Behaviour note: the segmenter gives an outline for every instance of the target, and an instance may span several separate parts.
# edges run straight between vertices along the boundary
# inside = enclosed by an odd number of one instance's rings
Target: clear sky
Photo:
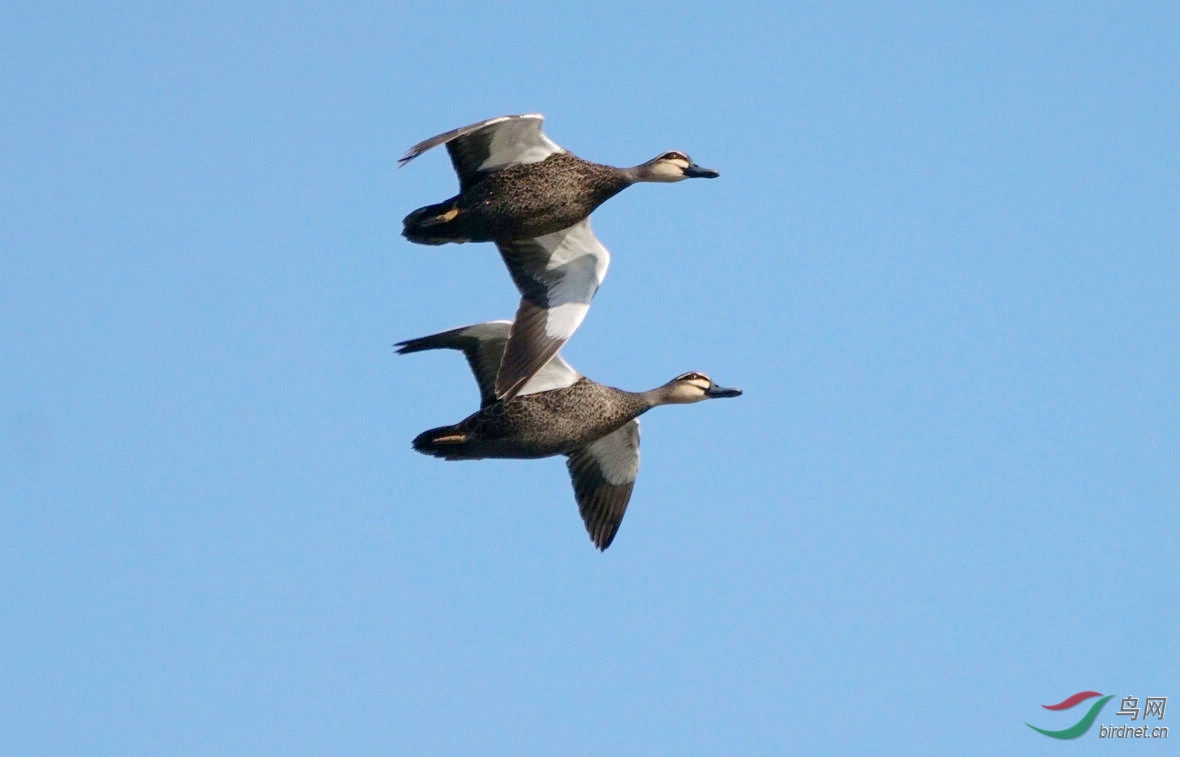
[[[0,721],[2,755],[143,754],[1113,754],[1098,725],[1133,723],[1115,714],[1122,696],[1170,696],[1171,741],[1180,738],[1180,261],[1180,10],[1172,3],[913,4],[543,3],[79,5],[42,2],[8,7],[0,63]],[[396,158],[418,139],[493,115],[542,111],[550,138],[587,159],[629,166],[674,148],[721,172],[719,180],[633,187],[595,212],[594,227],[614,261],[586,321],[562,354],[584,374],[610,385],[644,390],[691,369],[745,390],[743,398],[655,410],[643,418],[643,463],[630,508],[612,548],[599,554],[586,538],[561,459],[448,463],[413,453],[410,439],[476,409],[477,389],[457,354],[394,355],[393,342],[513,313],[517,295],[492,245],[415,246],[399,237],[404,214],[452,195],[457,184],[442,150],[395,171]],[[1086,736],[1061,743],[1025,727],[1067,728],[1084,712],[1041,709],[1084,689],[1115,695]],[[1136,754],[1175,752],[1164,743],[1138,742]]]

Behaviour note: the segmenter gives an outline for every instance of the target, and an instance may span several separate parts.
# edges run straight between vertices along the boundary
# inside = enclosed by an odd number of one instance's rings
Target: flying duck
[[[565,454],[577,504],[590,538],[600,551],[609,547],[619,527],[632,492],[639,465],[639,415],[658,405],[695,403],[707,399],[739,396],[742,390],[721,387],[700,372],[687,372],[656,388],[642,392],[630,392],[603,385],[582,376],[558,354],[532,376],[512,400],[497,399],[493,383],[511,331],[510,321],[494,321],[464,327],[398,343],[399,354],[435,349],[455,349],[463,352],[478,384],[481,397],[481,409],[457,424],[430,429],[418,435],[412,443],[416,451],[449,460],[493,458],[539,458]]]
[[[493,387],[498,398],[510,399],[561,347],[581,324],[609,265],[609,253],[590,230],[588,215],[603,202],[635,182],[674,182],[689,178],[714,178],[719,172],[698,166],[684,153],[672,150],[634,167],[620,168],[588,162],[560,148],[543,133],[540,113],[497,117],[440,134],[414,146],[399,160],[399,168],[432,147],[445,144],[460,182],[460,193],[447,201],[415,210],[405,218],[403,235],[412,242],[427,244],[494,240],[522,297],[505,354]]]

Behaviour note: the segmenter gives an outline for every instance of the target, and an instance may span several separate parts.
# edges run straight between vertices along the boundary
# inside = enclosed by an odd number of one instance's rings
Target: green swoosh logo
[[[1080,721],[1072,726],[1063,730],[1053,731],[1042,729],[1027,723],[1029,727],[1047,736],[1058,739],[1071,739],[1079,737],[1088,730],[1104,705],[1114,695],[1108,695],[1097,701]]]

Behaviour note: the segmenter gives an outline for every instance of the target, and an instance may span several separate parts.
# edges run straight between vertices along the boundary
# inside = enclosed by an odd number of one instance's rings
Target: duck
[[[445,144],[460,182],[460,193],[446,201],[417,209],[405,217],[403,235],[412,242],[437,245],[449,242],[514,240],[539,237],[568,228],[588,217],[600,204],[636,182],[676,182],[690,178],[716,178],[720,172],[697,165],[683,152],[671,150],[636,166],[621,168],[587,161],[564,150],[542,132],[542,114],[520,114],[495,117],[439,134],[412,146],[399,160],[399,168],[433,147]]]
[[[628,506],[639,469],[639,416],[658,405],[695,403],[709,399],[741,396],[741,389],[720,387],[705,374],[691,370],[649,391],[629,392],[596,382],[575,371],[558,353],[536,373],[510,401],[497,398],[494,387],[496,371],[510,337],[511,321],[500,320],[470,325],[396,344],[399,355],[435,349],[454,349],[464,354],[480,391],[480,409],[457,424],[433,428],[419,434],[411,444],[417,452],[447,460],[498,458],[531,459],[564,455],[577,504],[588,535],[596,548],[604,552],[612,543]]]
[[[433,147],[445,144],[460,182],[460,193],[444,202],[417,209],[405,217],[403,235],[412,242],[437,245],[449,242],[494,241],[521,296],[506,350],[494,384],[498,399],[512,399],[535,373],[553,357],[581,324],[609,266],[610,254],[590,229],[589,216],[600,204],[636,182],[675,182],[690,178],[716,178],[718,171],[698,166],[684,153],[671,150],[635,167],[619,168],[583,160],[559,147],[543,133],[541,114],[499,116],[440,134],[411,147],[399,161],[399,168]]]

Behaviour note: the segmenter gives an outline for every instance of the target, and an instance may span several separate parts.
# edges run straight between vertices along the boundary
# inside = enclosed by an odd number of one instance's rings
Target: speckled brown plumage
[[[615,430],[652,407],[653,403],[642,394],[629,392],[604,385],[583,377],[570,386],[560,389],[515,397],[505,402],[496,402],[483,408],[457,424],[432,429],[422,433],[413,442],[414,448],[420,452],[451,460],[490,458],[537,458],[571,453]],[[454,439],[461,435],[465,440],[449,442],[439,440]]]
[[[560,152],[534,163],[513,165],[487,174],[447,201],[415,210],[405,217],[403,235],[411,241],[427,244],[440,244],[453,241],[487,241],[531,238],[568,228],[590,215],[597,207],[632,183],[625,170],[584,160],[567,152]],[[450,221],[437,222],[453,210],[458,211]]]

